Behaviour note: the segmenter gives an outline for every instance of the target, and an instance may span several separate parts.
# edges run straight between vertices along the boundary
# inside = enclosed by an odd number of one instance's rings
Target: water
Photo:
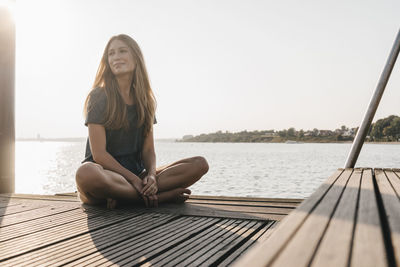
[[[208,161],[210,168],[209,172],[197,183],[190,188],[194,194],[201,195],[267,197],[302,198],[307,197],[338,168],[343,166],[351,144],[299,144],[239,143],[187,143],[165,142],[160,141],[155,143],[158,166],[170,163],[179,159],[199,155],[204,156]],[[75,172],[83,158],[85,142],[51,142],[17,141],[16,146],[16,193],[51,194],[76,191],[74,179]],[[373,167],[400,168],[400,144],[365,144],[358,161],[356,167]]]

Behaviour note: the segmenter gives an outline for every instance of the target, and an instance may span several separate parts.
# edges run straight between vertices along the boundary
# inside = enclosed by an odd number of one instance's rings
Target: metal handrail
[[[375,91],[371,99],[367,110],[362,121],[361,125],[358,130],[345,164],[345,168],[354,168],[355,165],[369,129],[377,109],[394,66],[400,50],[400,30],[399,30],[390,54],[380,78]]]

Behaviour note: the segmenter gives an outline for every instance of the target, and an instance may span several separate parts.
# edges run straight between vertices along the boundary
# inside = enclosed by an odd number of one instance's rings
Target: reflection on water
[[[78,167],[83,159],[82,156],[84,152],[84,142],[47,142],[25,141],[16,141],[16,193],[52,194],[62,192],[69,192],[76,191],[74,176],[74,172]]]
[[[164,165],[182,158],[200,155],[206,157],[209,163],[210,170],[198,183],[191,187],[193,193],[199,195],[250,196],[263,197],[280,197],[303,198],[308,196],[338,168],[343,166],[351,145],[347,144],[274,144],[218,143],[190,143],[156,142],[157,165]],[[16,146],[16,193],[52,194],[62,192],[71,192],[76,191],[74,179],[75,171],[83,159],[85,142],[51,142],[17,141]],[[400,145],[392,144],[365,144],[356,166],[363,167],[377,167],[400,168]]]

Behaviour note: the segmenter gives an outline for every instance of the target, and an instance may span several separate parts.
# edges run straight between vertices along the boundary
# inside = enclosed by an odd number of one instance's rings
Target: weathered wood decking
[[[137,265],[150,266],[223,266],[235,264],[239,266],[397,266],[400,262],[400,169],[338,169],[313,195],[302,202],[298,199],[273,199],[193,196],[183,205],[164,205],[156,209],[147,209],[139,207],[122,207],[115,210],[108,210],[103,207],[81,205],[74,194],[50,196],[0,194],[0,266],[38,266],[54,265],[81,266],[85,265],[100,266],[118,265],[133,266]]]
[[[300,199],[272,199],[250,198],[193,196],[183,205],[164,205],[156,209],[148,209],[137,207],[126,207],[110,210],[100,207],[81,205],[74,194],[66,194],[54,196],[22,195],[12,195],[0,194],[0,266],[32,266],[59,265],[76,266],[91,265],[95,266],[122,265],[130,266],[139,265],[151,266],[200,265],[226,266],[230,264],[251,247],[268,237],[277,223],[299,205]]]
[[[256,247],[235,263],[235,266],[333,266],[337,267],[344,266],[398,266],[400,262],[400,170],[396,169],[341,169],[328,179],[313,195],[308,198],[294,211],[282,221],[268,240]]]

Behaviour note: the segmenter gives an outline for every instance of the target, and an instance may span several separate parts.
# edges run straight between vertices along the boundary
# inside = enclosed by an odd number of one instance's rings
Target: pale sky
[[[84,100],[90,89],[105,46],[111,36],[122,32],[136,39],[143,51],[151,82],[158,104],[156,114],[158,122],[154,129],[156,138],[179,138],[184,135],[226,131],[285,129],[292,127],[299,129],[335,129],[343,125],[355,128],[360,123],[387,59],[400,25],[400,0],[354,1],[301,1],[213,0],[183,1],[61,0],[42,1],[17,0],[16,137],[36,137],[37,133],[44,137],[86,137],[87,133],[82,112]],[[400,65],[399,61],[393,71],[375,119],[400,113]]]

